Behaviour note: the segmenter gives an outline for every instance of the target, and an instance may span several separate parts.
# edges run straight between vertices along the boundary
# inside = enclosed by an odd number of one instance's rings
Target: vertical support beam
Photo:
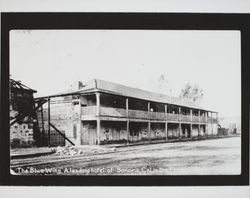
[[[213,133],[213,122],[211,125],[212,132],[211,130],[211,136],[215,135]]]
[[[192,126],[192,122],[190,125],[190,138],[192,138],[193,137],[192,132],[193,127]]]
[[[181,123],[179,121],[179,139],[182,135]]]
[[[165,133],[166,137],[165,137],[167,142],[168,138],[168,122],[166,121],[165,124]],[[167,120],[167,105],[165,105],[165,110],[166,120]]]
[[[148,112],[150,112],[150,102],[148,102]]]
[[[149,120],[148,124],[148,133],[149,143],[151,143],[151,123]],[[150,120],[150,102],[148,102],[148,110],[149,118]]]
[[[208,121],[208,112],[205,112],[205,120],[207,124]]]
[[[77,131],[76,145],[81,145],[81,140],[82,128],[81,113],[82,113],[81,106],[81,97],[79,94],[79,129]]]
[[[48,98],[48,145],[50,148],[50,98]]]
[[[190,110],[191,122],[193,121],[193,110],[191,108]]]
[[[199,124],[200,122],[200,110],[198,110]]]
[[[100,123],[101,125],[100,117],[97,117],[97,145],[100,145],[100,127],[101,129]]]
[[[178,110],[179,116],[178,114],[179,120],[180,122],[181,120],[181,107],[179,107]]]
[[[127,146],[129,143],[130,134],[129,125],[129,120],[127,120],[127,124],[126,128],[127,134]]]
[[[101,144],[100,143],[100,127],[101,129],[100,124],[100,93],[98,92],[96,92],[96,112],[97,126],[97,145]]]
[[[198,124],[198,137],[202,136],[201,135],[201,131],[200,124]]]
[[[148,125],[148,133],[149,143],[151,143],[151,122],[149,120]]]
[[[129,100],[130,99],[126,98],[126,115],[128,119],[129,115],[129,110],[128,112],[129,106]]]
[[[43,105],[42,103],[40,110],[41,110],[41,114],[42,126],[42,133],[44,134],[45,133],[44,124],[43,110]]]
[[[130,134],[129,127],[129,110],[128,112],[129,106],[129,100],[130,99],[126,98],[126,109],[127,123],[126,129],[127,133],[127,146],[129,143]]]
[[[165,122],[165,130],[166,138],[166,142],[168,139],[168,122]]]
[[[100,93],[98,92],[94,93],[96,94],[96,116],[100,116]]]
[[[168,120],[168,112],[167,114],[168,109],[167,105],[163,106],[165,107],[165,112],[166,120]]]

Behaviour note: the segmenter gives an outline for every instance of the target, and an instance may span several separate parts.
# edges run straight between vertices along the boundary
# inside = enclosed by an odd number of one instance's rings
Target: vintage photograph
[[[9,78],[10,152],[10,174],[15,175],[67,175],[72,176],[100,175],[241,175],[241,110],[241,31],[231,30],[115,30],[109,29],[53,30],[21,29],[9,31],[10,74]]]

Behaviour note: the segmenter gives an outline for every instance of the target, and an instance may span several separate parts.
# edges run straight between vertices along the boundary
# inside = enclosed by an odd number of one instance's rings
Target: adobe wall
[[[34,126],[35,116],[33,115],[28,115],[14,124],[10,126],[10,145],[12,148],[21,147],[31,147],[36,145],[34,130]],[[14,121],[15,117],[20,114],[25,114],[32,111],[33,109],[33,94],[25,93],[20,90],[21,91],[17,91],[14,93],[10,93],[10,109],[9,113],[10,117],[10,122]]]
[[[50,121],[52,125],[53,125],[59,130],[64,133],[65,133],[66,137],[70,139],[74,144],[79,145],[80,143],[80,138],[78,138],[81,133],[80,132],[81,128],[80,121],[80,105],[78,104],[74,104],[72,100],[67,100],[56,102],[54,101],[57,101],[62,98],[54,98],[56,99],[51,99],[50,110]],[[43,104],[43,113],[44,125],[45,133],[48,133],[48,103]],[[40,131],[42,128],[41,111],[40,113],[38,110],[38,117]],[[64,141],[66,145],[71,145],[68,141]],[[50,128],[51,131],[55,131],[51,126]]]

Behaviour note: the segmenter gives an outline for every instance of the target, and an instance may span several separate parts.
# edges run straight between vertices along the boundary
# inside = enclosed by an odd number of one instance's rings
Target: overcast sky
[[[240,31],[182,31],[125,30],[34,30],[30,31],[24,30],[16,30],[10,32],[10,73],[14,79],[19,80],[39,92],[34,96],[40,96],[57,93],[66,90],[75,80],[86,81],[96,78],[118,83],[151,91],[160,91],[170,95],[170,88],[172,91],[172,95],[178,95],[187,82],[199,85],[204,91],[203,105],[218,111],[221,116],[239,116],[241,104],[241,88]],[[164,88],[159,90],[157,84],[157,80],[161,74],[166,76],[168,82]]]

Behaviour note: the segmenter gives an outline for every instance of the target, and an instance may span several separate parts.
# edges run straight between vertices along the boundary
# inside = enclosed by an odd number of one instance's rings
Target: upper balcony
[[[155,112],[146,111],[138,110],[134,110],[128,109],[128,110],[120,108],[106,107],[100,107],[99,114],[102,117],[111,117],[122,118],[139,119],[146,120],[165,121],[180,122],[201,123],[216,123],[218,119],[212,118],[207,118],[203,116],[197,116],[193,115],[193,116],[189,115],[175,114],[171,113]],[[94,119],[96,116],[98,112],[97,106],[88,106],[86,107],[82,107],[81,110],[82,119],[90,118],[90,117]]]

